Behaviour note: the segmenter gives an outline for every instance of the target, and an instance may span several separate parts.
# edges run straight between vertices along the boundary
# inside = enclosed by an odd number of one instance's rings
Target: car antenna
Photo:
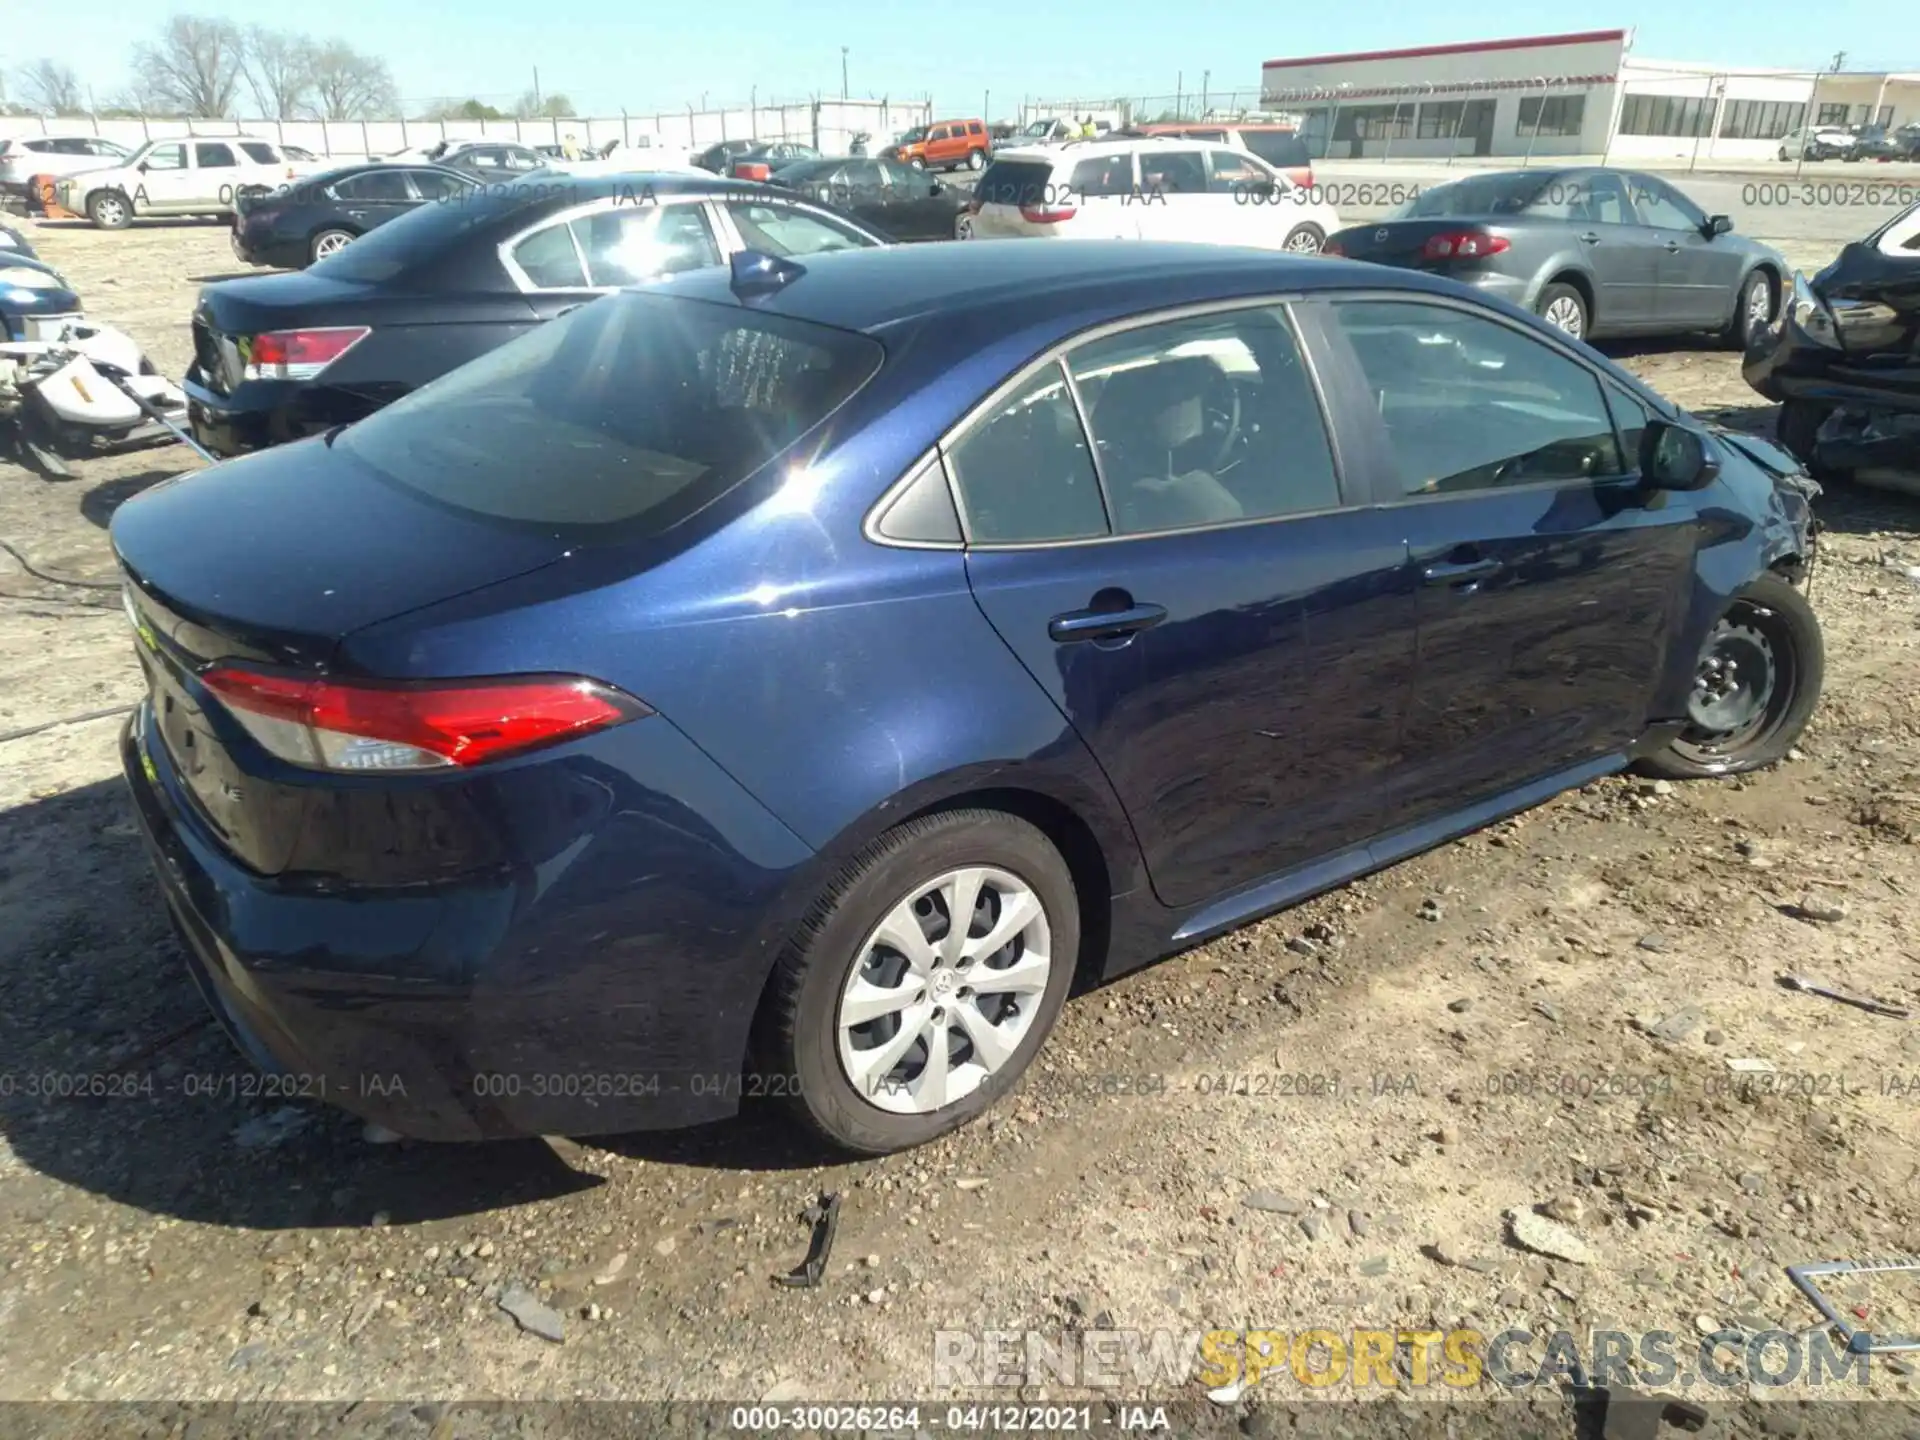
[[[742,300],[776,292],[806,273],[805,268],[793,260],[750,250],[742,250],[732,255],[730,289]]]

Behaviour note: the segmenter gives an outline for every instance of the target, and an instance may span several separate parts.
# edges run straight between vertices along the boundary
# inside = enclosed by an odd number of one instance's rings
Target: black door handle
[[[1053,641],[1062,643],[1116,639],[1150,628],[1164,620],[1167,614],[1165,607],[1151,604],[1138,604],[1127,608],[1110,610],[1092,609],[1071,612],[1054,617],[1049,623],[1048,632]]]
[[[1470,561],[1454,563],[1444,562],[1426,565],[1422,571],[1422,582],[1428,586],[1463,586],[1472,585],[1499,572],[1503,567],[1500,561],[1488,557]]]
[[[1678,253],[1682,247],[1677,241],[1668,241],[1665,247],[1669,253]]]
[[[1598,243],[1601,237],[1595,233],[1589,232],[1583,234],[1578,237],[1583,243],[1592,244]]]

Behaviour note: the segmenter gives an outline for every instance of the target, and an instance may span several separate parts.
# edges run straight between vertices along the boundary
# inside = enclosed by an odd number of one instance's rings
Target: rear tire
[[[985,152],[977,149],[970,152],[967,159],[967,168],[972,171],[978,171],[984,168],[986,161]]]
[[[1555,282],[1544,287],[1536,302],[1536,313],[1557,329],[1577,340],[1586,340],[1590,319],[1585,299],[1575,287],[1561,282]]]
[[[1077,965],[1080,935],[1078,898],[1068,868],[1053,844],[1033,825],[1003,812],[969,809],[932,814],[887,831],[852,859],[817,902],[778,962],[753,1048],[767,1074],[778,1075],[796,1118],[822,1138],[847,1152],[880,1154],[918,1146],[970,1122],[1015,1086],[1057,1020]],[[1004,920],[1020,925],[992,955],[961,950],[967,936],[977,943]],[[959,940],[945,921],[951,895],[977,894]],[[994,974],[1018,970],[1019,992],[988,989]],[[885,937],[918,927],[919,943],[896,949]],[[865,1055],[873,1055],[871,1070],[853,1079]],[[904,1045],[895,1059],[876,1053]],[[918,965],[907,952],[922,947]]]
[[[315,234],[309,244],[309,263],[315,263],[343,249],[357,237],[351,231],[338,227],[330,227]]]
[[[1798,740],[1819,701],[1824,679],[1824,643],[1817,617],[1803,593],[1779,575],[1768,572],[1738,591],[1702,647],[1695,687],[1689,698],[1690,729],[1666,748],[1642,760],[1640,768],[1653,775],[1677,780],[1742,774],[1777,763]]]

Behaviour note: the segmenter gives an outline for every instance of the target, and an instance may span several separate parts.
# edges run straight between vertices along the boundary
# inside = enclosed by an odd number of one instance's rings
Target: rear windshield
[[[1051,203],[1049,193],[1053,170],[1052,162],[1044,160],[995,160],[986,167],[975,187],[974,196],[983,204],[1033,206]]]
[[[1400,212],[1399,218],[1479,217],[1521,213],[1544,190],[1560,177],[1550,174],[1518,174],[1470,178],[1423,191]]]
[[[662,531],[712,502],[781,454],[870,380],[884,360],[883,348],[866,336],[738,307],[635,291],[603,297],[450,373],[340,433],[334,443],[404,490],[465,513],[502,521],[576,532],[582,540],[625,538]]]
[[[1296,168],[1310,165],[1311,159],[1306,146],[1295,132],[1245,130],[1240,132],[1240,139],[1244,149],[1276,168]]]
[[[597,187],[569,178],[546,182],[531,179],[485,183],[455,191],[440,200],[420,206],[364,234],[353,243],[309,267],[309,272],[331,280],[375,284],[389,280],[418,265],[436,262],[459,239],[475,229],[491,225],[502,214],[546,200],[563,190],[583,202],[612,191],[611,186]]]

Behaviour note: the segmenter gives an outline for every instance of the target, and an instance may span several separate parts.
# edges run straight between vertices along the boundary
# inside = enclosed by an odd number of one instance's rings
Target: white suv
[[[0,193],[24,194],[35,175],[62,177],[82,171],[123,163],[130,153],[126,147],[100,137],[81,134],[52,134],[0,139]]]
[[[299,161],[290,158],[273,142],[250,136],[185,136],[150,141],[121,164],[105,169],[86,171],[58,183],[58,202],[67,209],[86,215],[98,228],[123,229],[135,216],[228,215],[234,213],[236,192],[248,186],[274,187],[321,170],[338,161]]]
[[[1253,155],[1226,145],[1175,139],[1129,138],[1120,140],[1071,142],[1058,147],[1001,149],[977,181],[969,213],[960,217],[959,238],[984,239],[1041,237],[1179,240],[1316,253],[1341,223],[1334,209]]]

